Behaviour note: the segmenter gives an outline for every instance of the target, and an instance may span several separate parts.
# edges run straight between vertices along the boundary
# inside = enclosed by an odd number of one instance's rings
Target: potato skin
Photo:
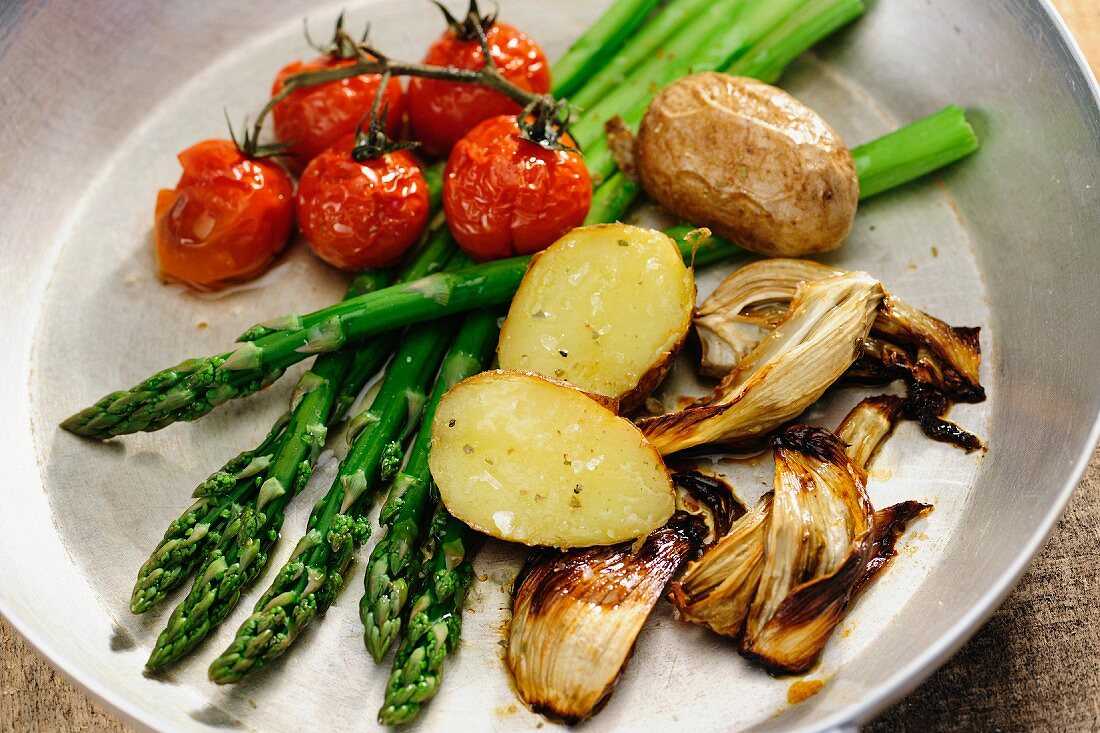
[[[635,153],[639,177],[646,192],[671,212],[751,250],[770,256],[796,257],[830,250],[842,245],[851,228],[859,197],[858,177],[850,154],[840,137],[816,113],[780,89],[749,78],[707,72],[686,77],[666,87],[652,102],[640,127]]]

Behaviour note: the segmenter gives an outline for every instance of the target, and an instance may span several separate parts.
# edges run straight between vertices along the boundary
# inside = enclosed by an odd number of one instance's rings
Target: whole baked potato
[[[651,103],[641,125],[634,152],[639,180],[648,194],[670,212],[759,253],[773,256],[796,257],[834,249],[842,244],[851,228],[859,197],[858,177],[849,151],[837,133],[812,110],[782,90],[752,79],[711,72],[685,77],[665,88]]]

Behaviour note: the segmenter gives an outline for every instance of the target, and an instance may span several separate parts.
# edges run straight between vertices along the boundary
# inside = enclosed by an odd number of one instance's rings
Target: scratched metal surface
[[[374,667],[362,650],[356,609],[362,575],[282,662],[230,691],[206,683],[204,669],[247,613],[247,600],[214,637],[167,678],[145,678],[140,670],[167,611],[135,619],[125,609],[135,570],[198,481],[231,454],[252,444],[283,406],[291,380],[199,422],[101,445],[78,441],[53,427],[74,408],[186,356],[213,352],[261,317],[320,306],[338,297],[342,280],[299,248],[254,287],[212,300],[160,285],[152,276],[148,215],[153,191],[178,177],[174,153],[198,139],[222,135],[222,106],[238,115],[261,106],[273,72],[288,59],[307,55],[299,31],[306,4],[127,3],[92,8],[45,2],[0,7],[0,98],[24,111],[0,120],[0,186],[5,202],[0,271],[5,409],[0,414],[8,481],[0,486],[0,610],[56,664],[135,723],[162,729],[371,729],[387,671]],[[791,709],[786,703],[790,680],[774,680],[740,660],[727,645],[674,621],[666,607],[653,616],[613,699],[586,729],[607,730],[645,724],[663,729],[828,728],[864,720],[916,683],[964,639],[1009,587],[1056,517],[1094,443],[1098,377],[1092,242],[1100,232],[1096,178],[1098,114],[1092,90],[1043,7],[1020,0],[1001,4],[900,1],[875,5],[857,25],[793,68],[783,84],[823,114],[854,145],[952,101],[970,107],[986,146],[978,157],[943,176],[863,206],[851,240],[831,261],[877,274],[900,296],[955,323],[982,326],[988,403],[956,409],[953,417],[991,440],[988,458],[966,457],[902,428],[873,466],[871,492],[876,505],[911,497],[937,504],[936,513],[917,524],[891,571],[858,603],[811,677],[826,682],[821,694]],[[506,594],[520,554],[492,543],[479,559],[480,582],[468,603],[463,645],[447,671],[447,683],[419,727],[528,730],[539,721],[514,700],[499,654]],[[439,26],[428,5],[400,0],[355,5],[353,20],[371,19],[384,51],[415,58]],[[509,0],[502,9],[556,56],[606,2]],[[288,514],[278,563],[302,530],[308,508],[331,479],[331,458]],[[750,501],[767,488],[771,465],[763,460],[739,466],[716,463]],[[844,390],[808,416],[830,427],[859,395]],[[340,6],[307,6],[315,27],[329,22]],[[681,368],[665,398],[698,388]],[[718,269],[700,277],[704,295],[725,272]]]

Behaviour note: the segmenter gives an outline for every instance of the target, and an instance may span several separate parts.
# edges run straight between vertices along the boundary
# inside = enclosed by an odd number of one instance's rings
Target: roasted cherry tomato
[[[292,144],[289,151],[300,169],[318,154],[344,137],[355,132],[358,123],[371,109],[380,85],[381,75],[366,74],[295,90],[275,106],[273,112],[275,134],[279,141]],[[386,88],[383,105],[389,105],[386,120],[387,132],[395,138],[400,132],[405,110],[405,98],[399,79],[391,78]],[[280,71],[273,85],[272,94],[280,92],[288,76],[308,71],[336,68],[353,64],[354,59],[342,59],[331,56],[322,56],[308,63],[296,62],[289,64]]]
[[[407,104],[414,139],[421,142],[425,151],[436,156],[446,155],[456,142],[480,122],[495,116],[519,113],[521,106],[500,93],[481,86],[413,77],[409,82]],[[551,85],[549,66],[545,55],[532,39],[515,28],[489,17],[482,19],[491,57],[502,76],[520,88],[540,94],[549,92]],[[430,48],[424,59],[424,64],[456,67],[462,69],[481,69],[484,65],[484,56],[470,14],[463,24],[448,16],[450,27]],[[472,4],[470,13],[477,19],[477,4]]]
[[[504,115],[482,122],[455,145],[448,160],[444,180],[443,201],[449,226],[460,247],[475,260],[482,261],[535,252],[545,248],[571,229],[583,223],[591,205],[593,185],[580,153],[564,150],[549,150],[537,144],[520,138],[520,129],[514,116]],[[573,144],[566,134],[560,141],[569,147]]]
[[[330,264],[345,270],[372,269],[396,264],[407,250],[418,240],[428,221],[430,205],[427,185],[421,168],[414,156],[403,149],[360,161],[355,159],[356,135],[349,135],[313,159],[300,178],[296,201],[299,226],[314,252]]]
[[[230,140],[209,140],[197,144],[178,154],[183,173],[174,190],[159,190],[156,205],[154,234],[159,269],[163,279],[185,283],[199,289],[214,289],[258,275],[286,245],[293,223],[293,183],[287,172],[275,162],[247,157]]]

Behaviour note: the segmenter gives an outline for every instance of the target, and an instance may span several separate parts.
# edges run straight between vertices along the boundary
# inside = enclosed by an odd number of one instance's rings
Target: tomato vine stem
[[[249,139],[254,141],[259,138],[264,122],[276,105],[296,90],[366,74],[416,77],[483,86],[503,94],[523,107],[526,114],[550,117],[558,129],[544,138],[532,141],[551,149],[560,149],[560,132],[567,123],[569,116],[565,100],[558,101],[550,94],[540,94],[523,89],[504,77],[493,62],[488,41],[480,18],[474,15],[466,21],[472,24],[485,57],[485,65],[479,69],[462,69],[452,66],[439,66],[394,60],[347,33],[340,22],[337,26],[332,48],[347,49],[351,45],[357,52],[354,63],[342,67],[307,71],[287,77],[282,88],[272,96],[253,121]]]

